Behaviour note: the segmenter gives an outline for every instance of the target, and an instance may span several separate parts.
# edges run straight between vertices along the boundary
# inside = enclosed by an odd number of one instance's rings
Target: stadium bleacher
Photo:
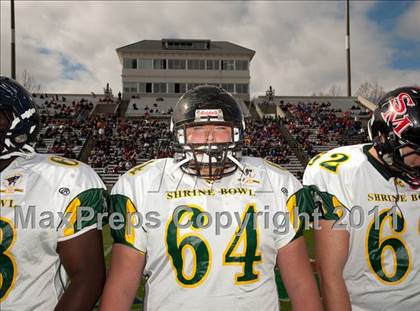
[[[80,159],[80,154],[85,143],[89,136],[91,129],[89,118],[85,118],[69,119],[64,118],[56,119],[54,117],[42,116],[42,123],[43,125],[38,135],[35,147],[36,150],[41,153],[51,153],[70,158]]]
[[[146,116],[157,117],[170,117],[171,114],[175,105],[179,99],[179,96],[173,97],[158,97],[134,97],[130,99],[125,116],[128,117],[142,117]],[[240,104],[245,117],[250,117],[250,113],[246,104],[242,99],[236,99]]]
[[[170,116],[172,109],[175,105],[179,98],[179,97],[169,97],[164,98],[160,97],[142,97],[140,98],[131,98],[125,115],[128,117],[158,116]]]
[[[171,143],[171,134],[169,130],[169,118],[171,109],[179,98],[163,99],[158,97],[140,98],[131,98],[125,112],[120,113],[128,118],[106,117],[94,114],[94,106],[104,100],[104,96],[80,94],[50,95],[37,94],[35,100],[43,112],[44,129],[39,133],[36,149],[42,153],[55,153],[67,157],[80,159],[82,151],[87,144],[85,161],[94,168],[109,188],[118,180],[119,176],[132,167],[145,162],[149,159],[172,156]],[[244,155],[261,157],[280,165],[294,174],[297,178],[301,179],[306,162],[314,155],[344,144],[353,144],[365,141],[367,135],[357,117],[360,112],[364,112],[353,98],[290,97],[277,97],[271,103],[258,97],[251,108],[253,115],[242,100],[241,104],[247,115]],[[257,109],[259,115],[255,116]],[[263,118],[258,118],[261,113]]]

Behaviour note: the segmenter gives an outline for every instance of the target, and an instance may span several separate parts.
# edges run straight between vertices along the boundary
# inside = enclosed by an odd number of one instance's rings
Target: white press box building
[[[182,93],[200,84],[217,85],[232,93],[240,101],[249,100],[250,69],[250,62],[255,54],[253,50],[225,41],[170,39],[144,40],[116,49],[122,68],[123,98],[130,99],[130,103],[127,112],[127,116],[135,116],[144,114],[145,110],[156,112],[152,107],[157,107],[160,113],[166,114],[168,108],[174,105]]]

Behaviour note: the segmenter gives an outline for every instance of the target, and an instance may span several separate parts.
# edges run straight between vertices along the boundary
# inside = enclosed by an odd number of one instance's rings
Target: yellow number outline
[[[136,166],[130,169],[128,172],[129,175],[134,176],[138,174],[139,173],[144,170],[144,169],[147,165],[151,164],[157,160],[152,159],[142,164]]]
[[[182,236],[178,234],[180,228],[177,228],[177,246],[178,250],[182,241],[187,238],[191,236],[196,237],[203,241],[208,251],[209,255],[209,261],[207,270],[201,279],[197,283],[193,284],[185,284],[179,281],[178,277],[178,273],[176,268],[174,264],[174,261],[168,251],[169,250],[169,246],[167,242],[167,236],[169,231],[169,227],[173,220],[173,214],[167,222],[165,230],[165,234],[164,238],[165,244],[165,254],[169,259],[172,268],[175,274],[175,280],[181,287],[186,288],[195,288],[202,284],[207,278],[211,269],[212,258],[212,254],[211,249],[208,242],[202,235],[198,233],[198,229],[191,226],[191,228],[195,233],[187,233]],[[184,262],[185,254],[184,248],[191,248],[191,252],[194,258],[192,271],[189,276],[185,275],[184,266],[181,272],[182,276],[187,280],[191,280],[197,272],[197,256],[196,252],[192,246],[187,244],[180,250],[182,262]],[[192,218],[193,214],[187,211],[178,221],[178,223],[182,223],[183,219],[188,216]],[[200,206],[192,204],[187,204],[186,206],[191,208],[195,208],[202,212],[204,211]]]
[[[79,162],[75,160],[69,159],[59,156],[50,156],[48,159],[49,161],[62,166],[67,167],[76,167],[80,165],[80,163]]]
[[[9,220],[5,218],[1,217],[0,216],[0,221],[3,221],[9,225],[12,230],[12,240],[9,247],[1,254],[9,258],[12,263],[13,269],[13,278],[10,286],[2,297],[0,297],[0,303],[2,303],[7,297],[8,296],[15,285],[17,272],[17,266],[15,260],[13,256],[10,252],[14,245],[16,241],[16,231],[15,231],[13,223]],[[3,230],[0,230],[0,244],[4,243],[3,242]],[[0,289],[3,285],[3,277],[0,273]]]
[[[309,161],[307,164],[307,166],[311,166],[325,154],[327,152],[322,152],[316,155],[311,159]]]
[[[326,160],[319,163],[319,166],[323,169],[330,173],[337,174],[338,174],[339,166],[346,162],[350,161],[350,157],[348,154],[342,153],[336,153],[329,155],[329,156]],[[330,166],[335,168],[333,169],[329,169],[331,168],[326,167],[326,165],[330,165]],[[336,164],[335,165],[327,164],[331,162]],[[341,156],[341,158],[336,159],[337,156]]]
[[[242,266],[242,272],[235,274],[234,283],[236,285],[249,284],[254,283],[260,280],[260,272],[254,270],[256,264],[260,264],[263,262],[262,255],[261,251],[259,249],[260,233],[258,223],[256,226],[256,249],[254,257],[260,256],[262,258],[259,260],[254,260],[252,263],[252,273],[258,276],[255,279],[247,281],[238,281],[238,278],[245,276],[245,266],[246,262],[226,262],[227,253],[231,247],[235,240],[236,235],[240,232],[241,226],[248,212],[248,210],[251,206],[255,208],[257,206],[253,203],[246,205],[241,217],[241,224],[236,229],[223,253],[222,259],[222,263],[224,266],[231,265],[238,265]],[[229,257],[246,257],[247,245],[247,231],[245,227],[232,251]],[[243,242],[243,249],[241,253],[237,253],[237,249]],[[254,217],[254,214],[251,214],[251,217]]]
[[[365,244],[365,258],[368,264],[369,269],[376,279],[381,283],[385,285],[389,285],[394,286],[400,284],[407,278],[410,273],[412,269],[412,258],[410,250],[405,240],[399,237],[404,234],[407,228],[407,224],[405,221],[403,227],[401,231],[399,232],[394,229],[393,224],[392,214],[388,214],[390,215],[385,216],[381,223],[380,223],[378,236],[379,238],[378,245],[381,245],[388,240],[395,239],[399,241],[403,246],[407,252],[408,258],[408,266],[406,271],[404,275],[397,281],[392,282],[386,281],[379,277],[372,266],[371,260],[370,259],[368,245],[370,232],[372,228],[375,224],[375,218],[369,223],[368,229],[366,233]],[[381,253],[380,258],[382,270],[386,277],[390,278],[394,276],[397,271],[398,267],[398,259],[396,254],[395,249],[388,245],[382,249]],[[393,262],[393,273],[392,275],[382,267],[386,266],[385,265],[385,258],[384,254],[387,249],[392,250]],[[390,227],[393,233],[387,237],[383,237],[382,234],[385,223],[389,223],[389,227]],[[380,213],[377,217],[379,217],[385,213],[389,213],[390,209],[386,209]],[[398,216],[403,217],[398,211]]]

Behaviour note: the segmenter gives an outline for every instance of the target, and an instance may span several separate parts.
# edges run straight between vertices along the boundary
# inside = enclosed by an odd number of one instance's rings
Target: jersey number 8
[[[13,229],[13,224],[8,220],[4,218],[0,218],[0,303],[5,300],[8,295],[13,287],[14,281],[16,277],[16,265],[14,259],[8,252],[12,247],[15,241],[15,233]]]

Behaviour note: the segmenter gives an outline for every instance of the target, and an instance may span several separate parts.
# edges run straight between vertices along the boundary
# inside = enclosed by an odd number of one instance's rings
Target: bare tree
[[[336,84],[333,84],[329,89],[326,94],[329,96],[342,96],[343,94],[343,92],[341,86]]]
[[[383,87],[379,85],[377,81],[373,82],[366,81],[361,84],[356,92],[356,96],[361,96],[376,104],[379,102],[380,98],[382,98],[385,93],[384,89]]]
[[[319,93],[313,92],[311,96],[343,96],[343,93],[342,88],[340,85],[334,84],[329,87],[329,89],[325,92],[317,92]]]
[[[35,80],[33,76],[29,73],[27,69],[26,69],[22,72],[21,77],[21,79],[23,87],[31,93],[40,93],[41,91],[41,84],[38,84]]]

